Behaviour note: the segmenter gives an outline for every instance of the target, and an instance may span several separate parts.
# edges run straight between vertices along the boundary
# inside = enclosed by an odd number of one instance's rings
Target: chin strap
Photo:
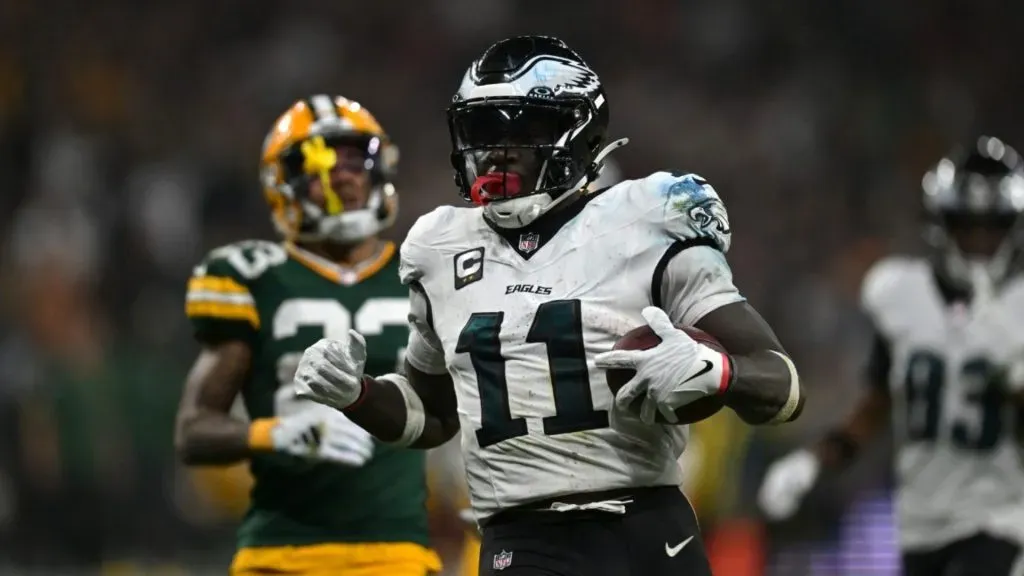
[[[603,160],[613,152],[629,143],[629,138],[620,138],[607,145],[596,155],[594,160],[588,167],[582,178],[571,187],[563,194],[558,197],[552,205],[556,204],[569,197],[575,192],[584,188],[594,181],[599,177],[603,167]]]
[[[507,194],[500,200],[508,200],[494,205],[506,209],[505,213],[498,212],[497,216],[505,223],[496,222],[499,226],[513,228],[522,227],[537,219],[542,213],[571,197],[573,193],[582,189],[599,176],[603,161],[609,154],[629,143],[629,138],[620,138],[602,148],[579,181],[552,201],[548,195],[549,202],[545,205],[536,204],[512,207],[519,199],[512,195]],[[477,205],[486,206],[492,199],[493,194],[488,190],[492,185],[504,183],[507,190],[515,177],[516,192],[521,191],[522,182],[517,173],[492,173],[479,176],[471,187],[470,194],[472,201]],[[523,201],[531,196],[522,196]],[[514,223],[508,220],[516,219]]]
[[[629,138],[620,138],[607,145],[596,155],[587,172],[588,182],[598,178],[603,167],[603,160],[613,152],[629,143]]]

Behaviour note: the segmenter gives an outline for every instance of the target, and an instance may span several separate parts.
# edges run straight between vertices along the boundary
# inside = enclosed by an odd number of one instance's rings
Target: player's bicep
[[[460,427],[453,381],[447,370],[442,343],[434,328],[432,308],[429,297],[421,284],[413,280],[410,284],[410,308],[409,319],[410,333],[406,351],[405,373],[410,385],[421,400],[428,419],[423,436],[414,446],[419,447],[432,447],[442,444],[455,435]]]
[[[717,308],[701,318],[694,326],[715,337],[730,354],[738,356],[749,355],[767,351],[785,352],[779,340],[766,320],[746,301],[740,301]]]
[[[460,426],[458,417],[457,402],[453,379],[448,373],[440,374],[429,374],[421,371],[407,361],[406,366],[406,376],[410,384],[422,401],[425,413],[437,420],[446,437],[442,442],[453,436],[458,432]]]
[[[664,309],[675,323],[694,327],[699,320],[720,307],[746,301],[733,283],[732,272],[723,254],[712,241],[705,239],[675,242],[666,252],[657,266],[652,281],[652,298],[654,305]]]
[[[413,281],[410,285],[410,310],[408,318],[410,331],[406,351],[406,361],[420,372],[432,375],[447,375],[443,346],[433,326],[433,316],[430,301],[422,285]]]

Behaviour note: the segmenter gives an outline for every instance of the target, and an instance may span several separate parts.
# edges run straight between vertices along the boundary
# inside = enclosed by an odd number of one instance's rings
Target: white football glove
[[[369,433],[347,418],[344,414],[326,406],[312,405],[301,413],[278,418],[275,424],[269,431],[275,451],[302,457],[323,460],[353,467],[361,467],[372,457],[374,450],[374,440]]]
[[[294,383],[297,396],[340,410],[347,408],[358,400],[363,390],[363,379],[366,360],[366,348],[364,338],[354,330],[349,330],[349,338],[342,340],[321,339],[303,353],[294,377]]]
[[[643,309],[642,315],[650,327],[662,339],[659,344],[647,350],[614,350],[598,354],[595,358],[596,366],[606,369],[624,368],[636,370],[636,375],[619,390],[615,399],[618,410],[627,410],[635,398],[646,395],[641,408],[640,419],[647,424],[653,424],[657,410],[670,422],[675,423],[677,419],[674,413],[676,409],[706,396],[719,393],[723,382],[728,373],[728,359],[721,353],[696,341],[685,332],[675,327],[665,312],[652,306]]]
[[[1010,362],[1003,379],[1007,392],[1011,394],[1017,394],[1024,391],[1024,359],[1019,359]]]
[[[789,454],[771,465],[766,474],[758,494],[758,504],[767,517],[772,520],[785,520],[792,516],[797,510],[803,498],[817,480],[821,466],[819,458],[809,450],[803,449]]]

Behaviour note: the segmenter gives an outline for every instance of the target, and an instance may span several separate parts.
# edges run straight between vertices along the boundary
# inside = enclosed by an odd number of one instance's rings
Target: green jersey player
[[[238,550],[230,572],[239,575],[274,573],[420,576],[441,569],[437,555],[428,548],[424,453],[381,444],[339,412],[296,398],[291,379],[304,349],[322,337],[341,337],[352,327],[376,344],[366,362],[379,371],[391,371],[402,363],[407,336],[408,291],[398,282],[396,248],[376,235],[394,222],[398,200],[391,180],[398,153],[372,115],[355,101],[321,95],[297,102],[276,121],[264,143],[260,172],[273,220],[286,242],[245,241],[214,249],[195,270],[188,284],[186,310],[202,350],[186,382],[177,421],[176,442],[182,460],[191,465],[225,465],[248,459],[254,481],[250,506],[238,533]],[[240,394],[251,421],[243,421],[229,414],[233,401]]]

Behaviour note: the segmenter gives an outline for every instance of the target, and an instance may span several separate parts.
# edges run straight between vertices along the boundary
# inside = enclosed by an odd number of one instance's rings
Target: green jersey
[[[292,378],[304,350],[321,338],[344,338],[351,327],[367,338],[367,374],[393,373],[402,364],[407,337],[408,290],[399,282],[394,244],[388,244],[378,258],[358,272],[344,269],[295,247],[261,241],[245,241],[216,249],[196,268],[187,288],[186,311],[198,340],[206,345],[236,339],[250,344],[253,362],[241,393],[250,419],[283,416],[302,410],[308,403],[295,398]],[[426,489],[424,452],[377,444],[372,460],[362,467],[353,468],[276,453],[254,455],[250,465],[255,482],[250,505],[239,532],[239,547],[322,544],[337,542],[409,542],[427,545]]]

